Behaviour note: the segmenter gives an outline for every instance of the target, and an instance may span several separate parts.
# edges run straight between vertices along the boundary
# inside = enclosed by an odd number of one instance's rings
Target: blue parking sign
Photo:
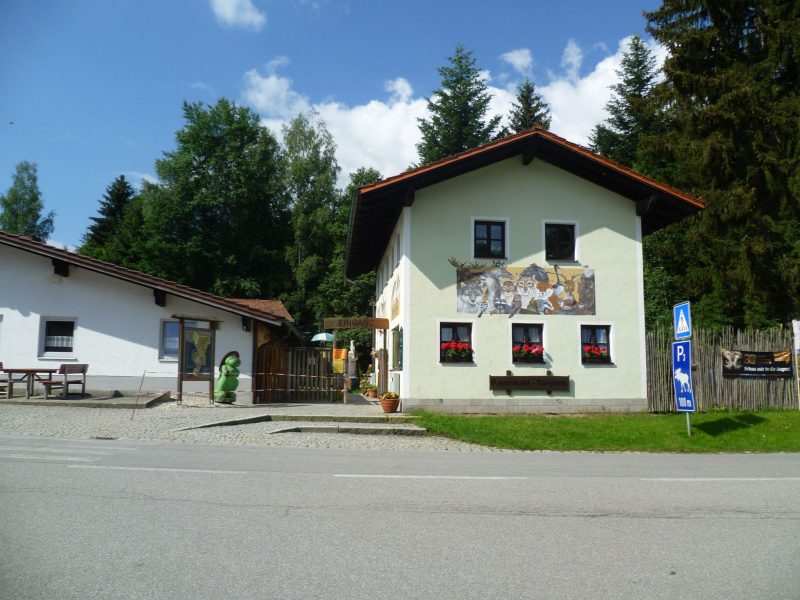
[[[692,387],[691,366],[691,341],[681,341],[679,342],[673,342],[672,356],[673,372],[673,381],[674,385],[677,411],[682,412],[693,412],[696,410]]]

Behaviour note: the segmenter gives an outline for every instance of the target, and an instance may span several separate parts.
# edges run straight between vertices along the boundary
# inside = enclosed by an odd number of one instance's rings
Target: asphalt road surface
[[[136,598],[177,599],[244,598],[435,598],[608,598],[797,599],[800,595],[800,455],[668,455],[567,453],[467,453],[268,448],[88,440],[0,437],[0,598]]]

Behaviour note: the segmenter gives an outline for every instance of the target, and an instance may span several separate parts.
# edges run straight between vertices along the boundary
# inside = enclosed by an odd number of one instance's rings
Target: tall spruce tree
[[[438,68],[441,79],[441,87],[435,90],[427,105],[430,117],[417,119],[423,139],[417,145],[421,164],[426,164],[489,142],[495,137],[501,118],[497,116],[487,119],[487,114],[491,97],[471,52],[458,45],[453,56],[449,56],[449,65]]]
[[[80,253],[103,260],[111,260],[109,249],[122,223],[126,208],[135,195],[135,191],[124,175],[120,175],[108,187],[98,209],[99,217],[90,217],[93,222],[83,239],[83,244],[80,249]]]
[[[672,184],[704,198],[708,208],[685,227],[689,230],[671,252],[681,254],[687,271],[680,281],[682,294],[695,301],[695,320],[701,324],[758,327],[784,322],[800,313],[800,154],[800,4],[783,0],[736,1],[724,0],[700,0],[689,3],[678,0],[664,0],[660,9],[646,14],[649,32],[670,51],[664,66],[665,78],[658,91],[663,97],[669,131],[648,141],[646,151],[674,165],[665,173]]]
[[[590,149],[631,168],[635,168],[640,141],[643,136],[652,135],[658,125],[658,106],[655,102],[652,92],[659,73],[654,55],[638,36],[633,36],[622,58],[620,69],[616,71],[620,81],[612,86],[612,96],[606,106],[609,116],[604,123],[596,125],[590,137]]]
[[[54,230],[54,215],[52,211],[42,218],[43,205],[38,184],[37,165],[23,160],[16,167],[12,184],[6,194],[0,197],[0,230],[19,235],[36,236],[43,240],[47,240]]]
[[[527,78],[517,89],[516,103],[513,104],[509,119],[509,128],[513,134],[532,129],[537,125],[549,131],[551,120],[551,116],[549,110],[549,106],[535,90],[534,83]]]

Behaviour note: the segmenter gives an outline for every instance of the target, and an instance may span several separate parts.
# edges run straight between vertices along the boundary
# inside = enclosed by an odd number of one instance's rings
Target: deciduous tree
[[[0,196],[0,229],[9,233],[20,235],[36,236],[43,240],[47,240],[54,230],[54,215],[52,211],[42,218],[43,205],[38,184],[37,165],[23,160],[16,167],[12,185],[4,196]]]

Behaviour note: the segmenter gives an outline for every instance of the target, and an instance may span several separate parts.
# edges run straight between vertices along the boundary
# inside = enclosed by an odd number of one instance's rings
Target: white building
[[[64,363],[88,363],[87,389],[95,391],[137,391],[142,383],[143,391],[176,391],[178,378],[179,318],[184,318],[188,326],[213,330],[214,343],[204,360],[203,369],[217,368],[225,352],[239,351],[241,362],[238,395],[241,401],[253,400],[253,389],[259,389],[255,378],[258,349],[298,337],[291,317],[281,302],[276,300],[242,300],[223,298],[172,282],[49,246],[35,239],[0,232],[0,360],[6,368],[55,368]],[[208,391],[208,383],[184,382],[184,391]],[[187,329],[187,340],[193,331]]]
[[[405,407],[452,412],[566,412],[646,410],[647,405],[643,281],[642,236],[703,209],[703,202],[599,156],[546,131],[540,129],[524,132],[360,188],[354,198],[345,272],[349,278],[376,269],[376,316],[390,319],[388,373],[379,374],[402,399]],[[380,334],[375,347],[384,347]]]

